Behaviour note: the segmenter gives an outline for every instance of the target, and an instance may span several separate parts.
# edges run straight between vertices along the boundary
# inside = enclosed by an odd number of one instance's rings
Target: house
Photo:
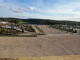
[[[9,22],[5,21],[0,20],[0,23],[5,24],[9,24],[7,23]]]

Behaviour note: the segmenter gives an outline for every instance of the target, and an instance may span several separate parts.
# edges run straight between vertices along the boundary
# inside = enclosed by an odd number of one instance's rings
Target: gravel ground
[[[75,35],[63,34],[61,31],[59,35],[56,31],[54,32],[54,29],[53,32],[51,33],[51,31],[53,30],[50,29],[47,31],[47,30],[45,31],[51,34],[46,35],[44,35],[36,37],[0,37],[0,58],[11,58],[26,57],[37,57],[52,56],[57,56],[72,55],[80,55],[80,36]],[[46,28],[42,30],[44,30],[47,29],[45,26],[43,27]],[[55,33],[55,34],[53,34],[52,33]]]
[[[38,27],[39,27],[45,32],[49,34],[65,34],[65,33],[54,29],[47,27],[45,26],[47,25],[38,25]]]

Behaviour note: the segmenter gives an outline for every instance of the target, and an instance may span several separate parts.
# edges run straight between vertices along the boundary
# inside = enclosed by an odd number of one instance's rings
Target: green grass
[[[43,30],[36,26],[35,26],[39,31],[43,33]]]
[[[20,24],[23,23],[29,23],[27,22],[19,22]]]
[[[37,34],[40,35],[47,35],[45,33],[43,34]]]
[[[64,31],[65,30],[57,29],[58,30],[62,32],[64,32],[67,33],[67,31]],[[47,27],[52,28],[52,27],[49,27],[48,25]],[[53,28],[53,29],[56,29],[56,28]],[[69,33],[69,32],[68,33]]]
[[[0,37],[37,37],[37,34],[32,34],[34,35],[0,35]]]

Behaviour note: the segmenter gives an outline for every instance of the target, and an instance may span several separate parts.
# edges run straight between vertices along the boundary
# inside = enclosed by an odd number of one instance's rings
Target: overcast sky
[[[0,0],[0,17],[9,17],[24,18],[35,18],[46,19],[61,20],[69,20],[76,21],[80,21],[80,0]]]

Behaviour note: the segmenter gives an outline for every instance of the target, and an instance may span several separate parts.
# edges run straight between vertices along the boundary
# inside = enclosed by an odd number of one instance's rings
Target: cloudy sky
[[[46,19],[61,20],[69,20],[76,21],[80,21],[80,0],[0,0],[0,17],[9,17],[24,18],[35,18]]]

